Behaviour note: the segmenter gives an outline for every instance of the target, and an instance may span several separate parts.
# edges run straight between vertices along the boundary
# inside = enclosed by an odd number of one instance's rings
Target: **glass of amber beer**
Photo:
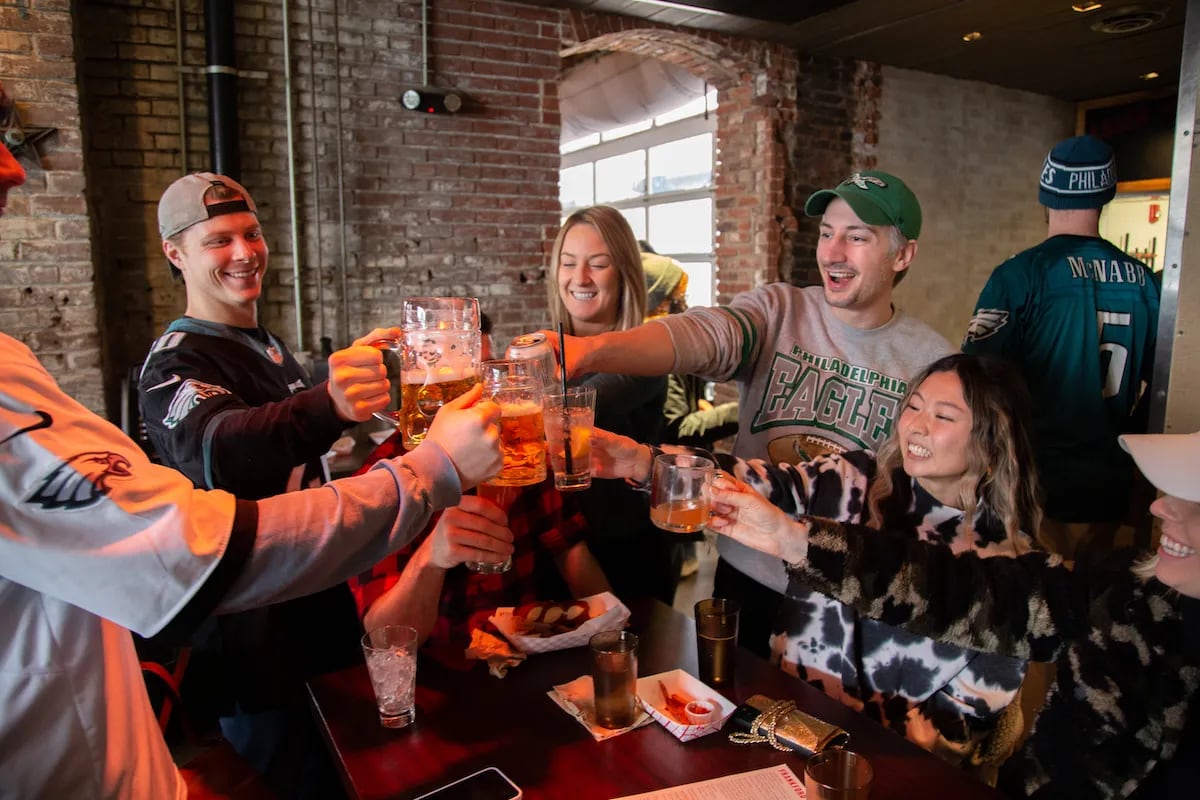
[[[717,466],[712,460],[699,456],[680,454],[663,454],[656,457],[653,464],[651,493],[650,516],[652,523],[665,530],[678,533],[694,533],[703,530],[709,519],[709,488]]]
[[[397,344],[400,364],[397,368],[400,386],[399,408],[377,414],[402,428],[404,445],[408,450],[420,444],[435,414],[447,402],[469,390],[479,379],[479,356],[481,345],[478,302],[475,298],[411,297],[404,300],[401,325],[403,340]],[[389,378],[394,370],[389,364]]]
[[[501,409],[500,441],[503,457],[503,465],[500,473],[480,486],[477,494],[492,500],[506,510],[514,496],[513,488],[538,484],[546,479],[546,446],[543,415],[543,399],[541,378],[532,362],[517,360],[489,360],[481,363],[485,396],[498,404]],[[502,572],[511,567],[511,559],[498,563],[468,562],[467,567],[477,572]]]

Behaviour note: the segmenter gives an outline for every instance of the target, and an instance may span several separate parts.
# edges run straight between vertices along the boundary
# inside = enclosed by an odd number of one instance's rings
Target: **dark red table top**
[[[729,729],[683,744],[656,722],[599,743],[546,695],[555,686],[589,672],[587,647],[531,656],[502,680],[490,676],[483,664],[448,666],[426,657],[418,666],[417,723],[408,729],[390,730],[379,725],[372,688],[364,665],[326,675],[309,682],[312,705],[350,796],[358,800],[412,798],[486,766],[498,766],[521,787],[527,800],[601,800],[694,782],[783,763],[802,776],[805,756],[777,751],[765,744],[735,745],[727,740]],[[851,733],[851,749],[866,755],[875,771],[871,800],[910,800],[914,797],[972,799],[998,798],[1002,795],[752,654],[738,650],[735,687],[724,694],[737,703],[754,694],[795,701],[800,709],[844,728]],[[639,636],[639,674],[649,675],[680,667],[695,675],[696,659],[693,623],[688,617],[655,600],[632,604],[630,626]]]

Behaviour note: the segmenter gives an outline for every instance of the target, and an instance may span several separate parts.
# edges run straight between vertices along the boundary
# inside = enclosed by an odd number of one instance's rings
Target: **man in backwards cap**
[[[864,171],[807,198],[805,214],[821,218],[817,257],[823,285],[800,288],[779,282],[739,294],[724,308],[694,308],[624,331],[567,340],[566,361],[569,373],[696,374],[713,381],[737,380],[739,389],[739,429],[733,453],[742,457],[794,462],[825,453],[857,449],[877,450],[890,432],[909,377],[954,347],[925,324],[892,307],[893,287],[902,279],[916,255],[922,215],[917,198],[898,177],[884,172]],[[772,627],[789,581],[781,562],[721,536],[715,594],[742,602],[738,642],[763,655],[769,655]]]
[[[173,274],[186,284],[187,314],[171,323],[149,351],[139,382],[140,406],[149,437],[166,465],[179,469],[199,488],[221,488],[251,500],[319,485],[328,480],[322,457],[349,426],[386,407],[389,383],[380,377],[381,353],[363,344],[333,353],[329,359],[329,381],[316,386],[280,339],[258,323],[258,304],[269,255],[253,198],[241,184],[226,176],[201,172],[178,178],[163,194],[157,207],[162,246]],[[304,680],[311,675],[358,660],[360,630],[350,589],[341,584],[321,593],[264,609],[213,620],[196,640],[187,695],[209,698],[204,707],[218,710],[224,735],[283,796],[322,796],[338,790],[331,770],[321,771],[328,784],[308,771],[323,763],[323,752],[304,700]],[[386,334],[378,330],[363,342]]]
[[[1086,134],[1061,141],[1047,154],[1040,177],[1038,199],[1048,212],[1048,239],[1008,260],[994,271],[981,293],[963,343],[964,352],[1000,354],[1012,360],[1024,374],[1034,401],[1034,449],[1048,517],[1040,533],[1047,545],[1069,558],[1111,547],[1113,535],[1127,513],[1134,472],[1132,461],[1119,447],[1118,434],[1144,429],[1145,421],[1134,422],[1134,410],[1152,374],[1161,282],[1151,269],[1100,237],[1098,224],[1101,210],[1116,194],[1114,157],[1107,143]]]

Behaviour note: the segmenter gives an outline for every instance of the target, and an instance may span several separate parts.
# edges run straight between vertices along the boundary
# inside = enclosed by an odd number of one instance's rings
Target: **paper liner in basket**
[[[589,619],[573,631],[549,637],[536,637],[524,636],[517,632],[511,607],[498,608],[490,618],[491,623],[517,648],[527,654],[548,652],[586,645],[593,634],[603,631],[623,628],[631,613],[610,591],[580,599],[587,602],[589,607]]]
[[[736,709],[733,703],[682,669],[676,669],[670,671],[640,678],[637,683],[638,699],[649,714],[683,743],[719,731]],[[662,692],[663,685],[672,693],[679,695],[689,700],[704,700],[716,707],[711,722],[703,724],[686,724],[676,719],[667,712],[665,699]]]

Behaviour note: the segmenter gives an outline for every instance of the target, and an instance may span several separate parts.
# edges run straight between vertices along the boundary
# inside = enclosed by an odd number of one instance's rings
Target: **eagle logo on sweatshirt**
[[[217,385],[208,384],[192,379],[187,379],[182,382],[170,402],[167,413],[163,420],[164,426],[168,429],[173,429],[197,406],[203,401],[212,397],[230,394],[229,390]]]
[[[77,454],[53,469],[27,499],[27,502],[36,503],[49,510],[77,510],[87,508],[97,503],[111,492],[110,479],[131,477],[130,462],[124,455],[106,451],[96,451]]]

